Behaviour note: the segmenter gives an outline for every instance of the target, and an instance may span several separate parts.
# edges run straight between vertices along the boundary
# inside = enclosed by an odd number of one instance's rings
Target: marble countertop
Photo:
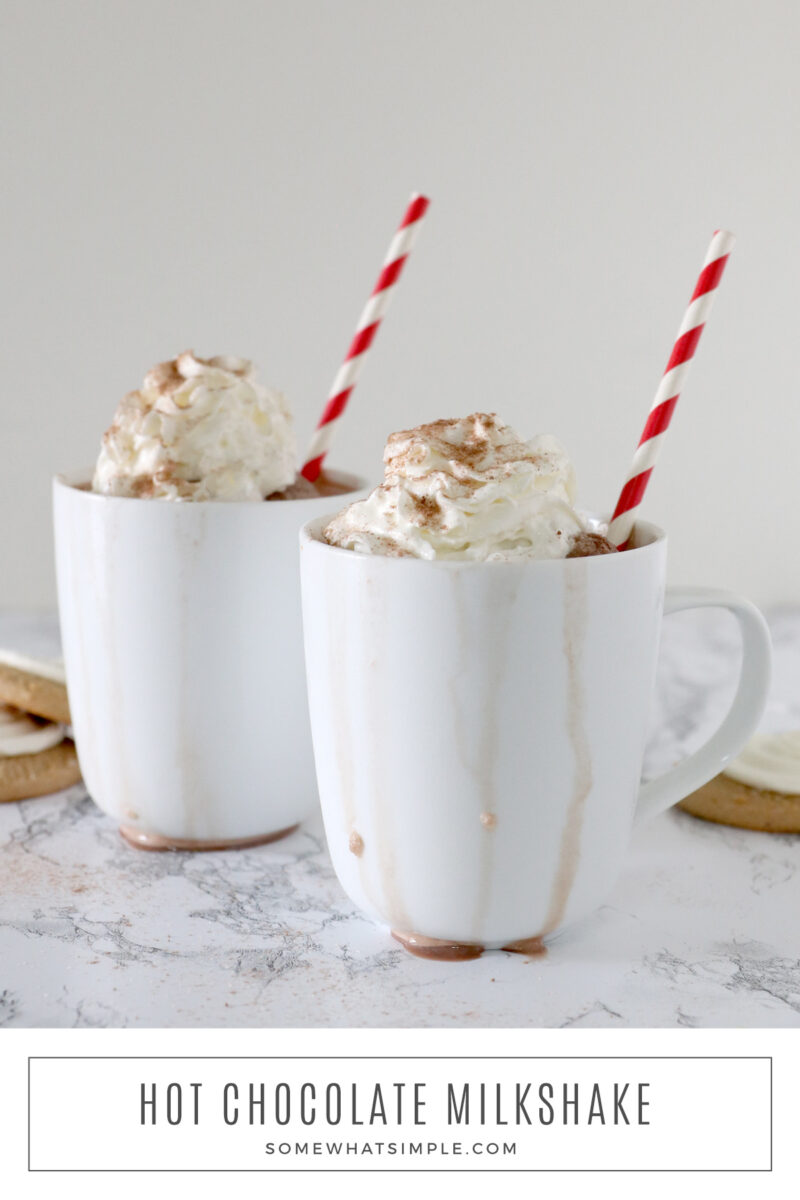
[[[590,919],[562,936],[543,958],[529,959],[498,952],[469,963],[443,964],[415,959],[353,909],[333,875],[318,818],[282,842],[252,850],[201,855],[146,853],[129,848],[80,785],[60,795],[0,806],[0,1027],[542,1026],[547,1027],[799,1026],[800,1015],[800,837],[757,834],[704,823],[675,810],[636,830],[623,876],[607,903]],[[727,705],[737,670],[737,641],[729,617],[710,612],[672,617],[665,625],[655,719],[645,773],[654,774],[704,739]],[[770,615],[777,665],[764,728],[800,726],[800,609],[783,609]],[[0,644],[49,656],[57,652],[56,622],[51,615],[0,614]]]

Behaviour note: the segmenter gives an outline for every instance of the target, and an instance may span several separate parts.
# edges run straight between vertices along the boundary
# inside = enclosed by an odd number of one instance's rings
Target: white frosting
[[[574,469],[557,439],[544,435],[526,441],[493,414],[476,414],[464,418],[439,421],[390,436],[386,446],[384,483],[364,499],[340,511],[324,531],[328,543],[360,552],[434,559],[493,561],[526,558],[559,558],[567,556],[574,536],[587,528],[572,507],[575,496]]]
[[[282,395],[256,382],[250,361],[223,356],[202,360],[187,352],[170,362],[162,363],[148,373],[140,390],[129,393],[120,403],[110,429],[105,433],[93,480],[93,490],[109,495],[180,500],[260,500],[294,482],[296,469],[296,446],[290,411]]]
[[[724,770],[724,774],[750,787],[793,795],[800,795],[800,729],[773,734],[756,734],[747,744],[744,749]]]
[[[66,678],[63,663],[57,660],[44,660],[32,658],[7,649],[0,649],[0,664],[59,683],[66,684]]]
[[[58,744],[65,738],[65,726],[28,715],[20,710],[6,705],[0,705],[0,757],[13,757],[38,753]]]

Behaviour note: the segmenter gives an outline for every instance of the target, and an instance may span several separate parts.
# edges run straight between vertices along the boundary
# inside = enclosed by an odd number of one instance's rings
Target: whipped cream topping
[[[527,558],[560,558],[568,555],[575,536],[587,528],[574,510],[575,482],[573,467],[557,439],[546,434],[527,441],[494,414],[477,413],[465,418],[442,420],[389,436],[384,455],[385,481],[366,498],[340,511],[323,533],[329,544],[366,553],[434,559],[500,561]]]
[[[756,734],[746,745],[744,749],[724,770],[725,775],[750,787],[792,795],[800,795],[800,729],[778,733]]]
[[[261,500],[295,481],[296,447],[290,411],[283,396],[256,381],[252,363],[245,359],[223,356],[201,359],[189,351],[150,370],[140,390],[129,393],[121,402],[105,435],[93,478],[93,490],[107,495],[180,500]]]
[[[65,670],[62,662],[58,660],[36,659],[13,651],[0,648],[0,664],[55,682],[65,684],[66,680]]]
[[[0,757],[13,757],[38,753],[58,744],[65,738],[65,726],[35,717],[11,706],[0,705]]]

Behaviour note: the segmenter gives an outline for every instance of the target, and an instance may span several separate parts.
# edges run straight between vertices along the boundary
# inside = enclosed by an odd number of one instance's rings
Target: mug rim
[[[373,554],[332,545],[322,540],[321,535],[322,530],[336,514],[332,512],[328,515],[318,516],[305,523],[300,530],[300,547],[315,546],[325,552],[347,557],[355,562],[378,561],[401,569],[414,567],[456,570],[491,568],[517,568],[528,569],[532,567],[553,569],[560,565],[569,568],[576,564],[617,562],[621,559],[628,560],[630,556],[654,551],[656,547],[666,545],[668,535],[661,527],[649,521],[637,519],[636,526],[645,533],[648,539],[643,545],[633,547],[621,554],[592,555],[574,558],[520,558],[488,562],[459,559],[424,559],[413,556],[396,556]]]
[[[81,470],[55,473],[52,478],[53,490],[73,493],[95,503],[140,504],[144,501],[150,503],[167,500],[165,497],[139,497],[110,495],[92,491],[90,485],[93,474],[93,467]],[[319,495],[308,497],[299,497],[279,503],[286,504],[314,504],[319,505],[320,501],[342,498],[367,489],[370,485],[366,477],[347,471],[327,468],[325,474],[335,482],[351,485],[348,491],[332,496]],[[243,506],[250,510],[255,505],[267,501],[210,499],[206,500],[168,500],[176,510],[204,508],[223,508],[231,511]]]

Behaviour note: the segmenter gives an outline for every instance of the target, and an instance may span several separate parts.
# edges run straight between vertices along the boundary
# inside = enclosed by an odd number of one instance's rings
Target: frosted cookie
[[[766,832],[800,833],[800,729],[776,734],[756,734],[726,770],[682,801],[680,807],[695,816],[710,821]]]
[[[69,724],[70,716],[64,670],[60,664],[31,658],[0,648],[0,705],[8,705],[55,722]]]
[[[36,753],[6,757],[0,755],[0,802],[21,800],[56,792],[80,782],[81,775],[74,744],[65,738],[57,744]]]
[[[66,736],[70,716],[63,668],[60,664],[26,657],[12,651],[0,650],[0,802],[25,799],[58,791],[80,781],[80,771],[74,744]]]

